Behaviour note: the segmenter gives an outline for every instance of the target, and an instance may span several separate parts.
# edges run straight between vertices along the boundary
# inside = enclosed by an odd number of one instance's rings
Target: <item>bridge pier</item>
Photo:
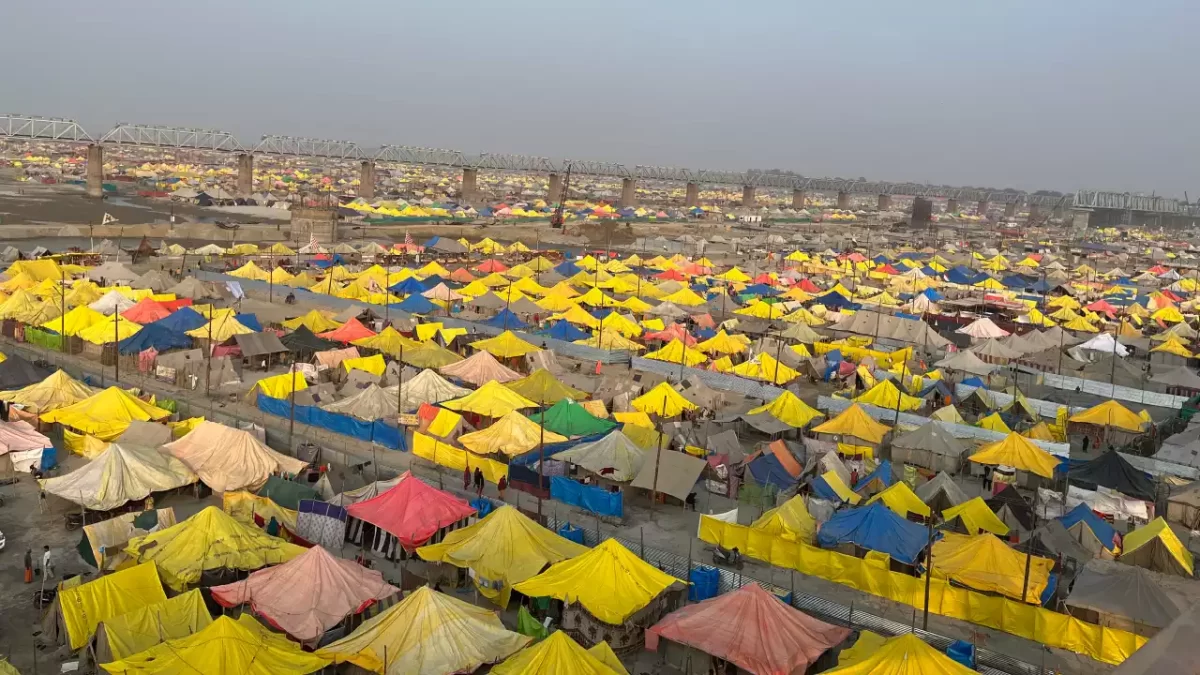
[[[1090,216],[1092,211],[1088,209],[1071,209],[1070,214],[1070,222],[1073,229],[1080,230],[1086,230],[1089,226]]]
[[[253,193],[254,188],[253,181],[253,154],[238,154],[237,160],[236,196],[240,198],[250,197]]]
[[[1034,204],[1030,204],[1028,208],[1028,213],[1027,222],[1034,222],[1040,218],[1040,208]]]
[[[86,177],[86,192],[87,196],[95,198],[103,198],[103,151],[102,146],[95,144],[91,144],[87,146]]]
[[[636,195],[636,180],[632,178],[622,178],[622,190],[620,204],[620,208],[633,207],[637,206]]]
[[[743,186],[742,197],[742,207],[752,207],[756,205],[756,188],[753,186],[748,185]]]
[[[477,197],[478,190],[477,186],[478,170],[474,168],[464,168],[462,173],[461,192],[460,196],[463,201],[469,204],[473,204]]]
[[[1016,214],[1017,204],[1014,202],[1010,202],[1005,204],[1004,212],[1004,216],[1006,219],[1010,219],[1014,218]]]
[[[980,200],[977,205],[976,214],[981,217],[986,217],[988,212],[989,206],[989,202],[986,200]]]
[[[891,209],[891,195],[881,194],[877,198],[877,207],[879,211],[887,211]]]
[[[1054,207],[1052,213],[1052,217],[1059,220],[1064,220],[1066,215],[1066,208],[1061,204]]]
[[[951,198],[947,200],[946,213],[952,214],[953,213],[958,213],[960,210],[960,204],[958,199]]]
[[[697,183],[689,182],[686,184],[685,195],[685,207],[694,207],[699,205],[699,187]]]
[[[803,209],[807,200],[807,196],[805,190],[795,189],[794,188],[792,196],[792,209]]]
[[[837,209],[842,210],[850,210],[850,196],[848,193],[839,191],[837,194]]]
[[[556,204],[560,201],[566,201],[566,196],[563,192],[562,177],[556,173],[550,173],[549,178],[547,196],[547,202],[552,206]]]
[[[360,170],[360,184],[358,190],[358,196],[364,199],[370,200],[375,198],[376,175],[375,174],[376,166],[374,162],[370,160],[361,161]]]

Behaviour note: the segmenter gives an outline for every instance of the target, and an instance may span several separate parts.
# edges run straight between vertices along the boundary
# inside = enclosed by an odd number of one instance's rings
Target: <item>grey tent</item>
[[[1063,526],[1060,520],[1055,519],[1046,522],[1031,533],[1031,539],[1035,540],[1041,551],[1047,557],[1061,557],[1073,560],[1078,564],[1083,564],[1095,557],[1093,553],[1078,542]]]
[[[939,512],[966,502],[968,498],[961,488],[955,483],[950,475],[944,472],[939,472],[935,477],[918,487],[915,492],[917,496],[935,512]]]
[[[933,471],[957,474],[962,466],[962,455],[967,449],[941,422],[934,420],[892,440],[892,460],[897,463],[910,464],[927,468]]]
[[[265,364],[269,363],[268,359],[269,355],[285,353],[289,351],[282,343],[276,334],[272,332],[264,332],[260,333],[251,333],[234,335],[235,340],[244,358],[261,361]]]
[[[1200,375],[1185,366],[1181,365],[1167,371],[1158,374],[1150,378],[1151,382],[1162,384],[1168,387],[1181,388],[1200,391]]]
[[[1200,661],[1200,604],[1195,604],[1158,633],[1113,671],[1111,675],[1161,675],[1167,673],[1185,673],[1194,670],[1196,663]]]
[[[1152,636],[1180,615],[1180,608],[1156,581],[1154,573],[1141,568],[1104,561],[1094,560],[1087,564],[1076,578],[1071,592],[1066,601],[1067,610],[1072,615],[1083,620],[1145,636]]]
[[[391,419],[397,417],[397,397],[372,383],[355,395],[337,402],[325,404],[321,408],[329,412],[345,414],[364,421],[373,421],[383,419]]]
[[[705,460],[686,453],[669,450],[660,451],[656,448],[647,452],[641,470],[630,486],[649,490],[657,488],[657,492],[668,494],[682,501],[693,489],[702,472],[707,465]]]

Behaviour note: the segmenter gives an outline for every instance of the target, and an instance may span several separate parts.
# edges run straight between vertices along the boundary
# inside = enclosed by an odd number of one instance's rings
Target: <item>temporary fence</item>
[[[273,398],[259,392],[257,396],[257,407],[262,411],[278,416],[295,420],[302,423],[321,428],[393,449],[408,451],[403,429],[391,426],[379,420],[368,422],[343,414],[329,412],[315,406],[294,405],[288,400]]]
[[[1047,645],[1082,654],[1108,664],[1120,664],[1146,642],[1146,638],[1124,631],[1088,623],[1071,616],[1004,597],[985,594],[952,585],[945,579],[928,579],[928,608],[931,613],[958,619],[999,630]],[[926,578],[891,571],[875,562],[793,541],[707,516],[701,516],[699,538],[704,542],[728,548],[736,548],[749,557],[825,579],[920,609],[926,608]]]
[[[612,492],[596,485],[584,485],[567,477],[559,476],[550,476],[550,494],[551,498],[569,505],[583,509],[589,512],[605,516],[623,517],[623,501],[621,492]]]

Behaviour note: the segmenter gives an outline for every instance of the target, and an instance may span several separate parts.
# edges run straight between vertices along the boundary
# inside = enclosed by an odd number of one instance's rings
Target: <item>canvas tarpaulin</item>
[[[195,482],[198,477],[182,462],[151,447],[137,446],[113,442],[89,463],[73,472],[40,481],[43,490],[84,507],[99,511],[111,510],[131,501],[141,500],[153,493],[166,491]]]
[[[696,604],[688,605],[668,615],[646,631],[646,649],[657,652],[659,640],[664,639],[692,647],[704,653],[735,664],[742,670],[752,673],[802,673],[827,650],[843,641],[850,633],[849,629],[828,624],[784,604],[757,584],[753,583]]]
[[[932,550],[934,575],[946,578],[977,590],[998,593],[1017,600],[1040,604],[1040,598],[1048,583],[1054,560],[1036,556],[1027,561],[1027,555],[1014,550],[990,533],[967,536],[946,532],[940,540],[934,543]],[[1027,565],[1029,570],[1027,591],[1025,585],[1025,572]]]
[[[1126,535],[1124,539],[1124,551],[1119,559],[1124,562],[1156,571],[1191,577],[1194,572],[1193,554],[1189,551],[1162,517],[1158,518]]]
[[[1109,451],[1094,459],[1078,466],[1071,467],[1069,477],[1071,482],[1088,488],[1100,486],[1112,489],[1129,496],[1148,501],[1154,501],[1156,497],[1155,485],[1146,474],[1135,468],[1115,451]]]
[[[170,416],[171,412],[145,402],[116,386],[112,386],[83,400],[68,406],[56,409],[41,415],[42,422],[58,423],[97,437],[103,440],[113,440],[127,429],[131,421],[159,420]]]
[[[882,552],[903,563],[914,564],[927,543],[927,534],[924,527],[900,517],[881,503],[875,503],[870,505],[838,512],[821,526],[817,535],[817,541],[823,547],[833,547],[843,543],[852,543],[868,550]]]
[[[318,650],[316,654],[339,663],[351,663],[370,671],[384,674],[387,657],[387,675],[442,675],[448,673],[473,672],[484,664],[500,662],[530,643],[530,638],[507,630],[493,611],[475,606],[423,586],[395,605],[365,622],[351,634]]]
[[[707,464],[705,460],[686,453],[655,448],[648,451],[645,455],[641,470],[631,483],[631,487],[652,490],[669,495],[683,501],[693,489]]]
[[[335,557],[320,546],[316,546],[287,562],[252,573],[246,580],[210,588],[213,599],[224,607],[230,608],[245,604],[271,624],[302,643],[315,641],[349,614],[357,613],[372,603],[397,593],[397,589],[384,580],[381,572],[363,567],[352,560]]]
[[[540,642],[524,649],[508,659],[492,668],[490,672],[496,675],[615,675],[615,671],[588,650],[586,650],[571,638],[566,631],[559,630]]]
[[[394,399],[399,398],[399,409],[404,412],[410,412],[417,409],[423,404],[439,404],[445,401],[466,396],[471,393],[471,390],[452,384],[432,369],[425,369],[412,378],[405,381],[401,384],[393,385],[385,390]]]
[[[566,437],[540,427],[538,423],[524,416],[520,412],[514,411],[505,415],[485,429],[465,434],[458,438],[459,443],[476,454],[485,455],[494,454],[512,456],[520,455],[544,443],[555,443],[565,441]]]
[[[496,358],[486,351],[480,351],[468,358],[442,367],[438,370],[443,374],[461,381],[480,387],[486,384],[511,382],[522,379],[522,375],[504,366]]]
[[[543,368],[538,368],[529,375],[519,380],[506,383],[507,387],[527,399],[544,405],[549,404],[555,404],[564,399],[568,398],[578,401],[587,398],[587,393],[562,383],[550,371]]]
[[[151,648],[167,640],[179,639],[198,632],[213,623],[200,589],[195,589],[154,604],[147,605],[104,621],[97,632],[97,648],[96,661],[101,662],[123,659]]]
[[[970,461],[982,464],[1011,466],[1018,470],[1030,472],[1048,478],[1053,478],[1055,468],[1059,465],[1059,460],[1018,433],[1012,432],[1003,440],[982,446],[978,451],[969,457]]]
[[[547,566],[586,553],[588,549],[538,525],[511,506],[505,505],[468,527],[448,533],[441,543],[420,547],[416,552],[423,560],[446,563],[471,570],[471,576],[481,593],[503,607],[507,607],[511,586],[534,576]]]
[[[639,472],[644,465],[645,451],[630,439],[619,429],[603,436],[597,440],[581,443],[562,452],[554,454],[554,458],[574,464],[594,473],[601,474],[612,481],[623,482],[632,480]]]
[[[308,464],[272,450],[250,433],[213,422],[204,421],[188,434],[173,443],[163,446],[163,450],[175,456],[195,472],[203,482],[216,492],[259,488],[273,473],[297,474]]]
[[[974,675],[976,671],[959,663],[940,651],[925,643],[916,634],[908,634],[889,639],[862,660],[827,671],[827,675]]]
[[[978,496],[943,511],[943,518],[947,523],[958,517],[968,534],[976,534],[982,532],[989,532],[1001,536],[1008,535],[1009,527],[996,515],[982,498]]]
[[[457,473],[462,473],[465,467],[473,472],[476,468],[480,469],[486,481],[495,484],[500,478],[508,475],[508,465],[456,447],[426,434],[415,432],[413,436],[413,455],[442,466],[449,468]]]
[[[1101,623],[1127,629],[1135,629],[1144,634],[1147,628],[1162,629],[1181,614],[1181,609],[1168,592],[1155,581],[1154,575],[1143,568],[1092,559],[1077,576],[1066,602],[1068,607],[1091,611],[1101,615]]]
[[[489,381],[478,389],[463,397],[442,402],[443,407],[460,412],[469,412],[486,417],[499,418],[515,410],[539,407],[538,404],[525,398],[496,381]]]
[[[562,476],[549,476],[550,498],[595,514],[618,517],[623,517],[623,496],[621,492],[614,492],[596,485],[585,485],[572,479]]]
[[[57,600],[61,607],[62,617],[72,650],[80,649],[92,638],[99,623],[149,605],[165,601],[166,597],[155,565],[151,563],[133,566],[87,583],[59,589]]]
[[[316,406],[298,405],[293,406],[290,401],[271,398],[260,393],[257,397],[257,405],[259,409],[270,414],[290,419],[294,416],[295,420],[300,423],[315,426],[390,448],[402,450],[406,449],[404,435],[401,429],[380,419],[368,422],[350,415],[328,411]]]
[[[546,429],[566,437],[587,436],[608,431],[616,427],[616,423],[609,420],[597,418],[589,413],[583,405],[569,398],[563,398],[546,410],[530,415],[530,419],[539,424],[543,424]]]
[[[347,510],[350,516],[372,524],[395,536],[406,549],[412,550],[425,543],[440,529],[464,520],[476,512],[469,504],[448,493],[432,487],[407,472],[395,486],[373,498],[351,505]]]

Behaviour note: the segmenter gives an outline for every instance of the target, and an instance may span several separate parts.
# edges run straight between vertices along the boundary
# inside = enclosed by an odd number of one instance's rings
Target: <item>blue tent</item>
[[[750,462],[748,468],[755,482],[760,485],[770,484],[782,490],[789,488],[796,483],[796,479],[792,477],[772,453],[766,452]]]
[[[520,330],[528,328],[528,324],[522,321],[519,316],[508,309],[504,308],[498,314],[480,323],[502,330]]]
[[[699,328],[694,331],[694,336],[701,341],[710,339],[718,334],[713,328]]]
[[[235,319],[242,325],[256,332],[262,332],[263,328],[260,322],[254,314],[246,313],[248,314],[239,314],[235,315]]]
[[[944,382],[940,380],[935,380],[922,389],[918,395],[919,398],[925,398],[931,395],[936,396],[938,400],[942,400],[947,396],[953,397],[954,393],[950,387]]]
[[[1082,522],[1090,529],[1105,548],[1114,550],[1114,539],[1116,532],[1112,525],[1095,514],[1086,503],[1081,503],[1058,519],[1065,529],[1069,529],[1078,523]]]
[[[930,300],[936,302],[944,299],[944,295],[932,288],[928,288],[921,293]]]
[[[845,308],[857,310],[862,306],[852,302],[839,293],[835,292],[830,292],[817,298],[815,302],[825,306],[825,308],[839,310]]]
[[[709,291],[709,287],[707,285],[700,283],[695,283],[690,286],[690,290],[698,294],[702,293],[706,293]]]
[[[446,283],[450,286],[452,282],[448,282],[438,275],[432,275],[426,278],[421,282],[425,285],[430,289],[435,287],[441,283]]]
[[[889,262],[889,258],[881,254],[880,254],[873,258],[873,262],[878,265],[882,265]]]
[[[861,479],[852,489],[856,492],[860,491],[871,486],[873,481],[877,481],[882,484],[877,486],[877,491],[881,491],[895,482],[891,462],[887,460],[883,460],[873,471]]]
[[[973,376],[965,379],[961,382],[962,385],[967,386],[979,387],[981,388],[986,387],[985,382],[977,376]]]
[[[851,543],[870,550],[886,553],[896,560],[908,564],[915,564],[918,557],[927,544],[927,532],[924,526],[904,519],[887,507],[880,500],[867,506],[836,512],[831,519],[821,526],[817,535],[817,542],[821,547],[832,548],[843,543]]]
[[[177,348],[190,348],[192,344],[192,338],[181,332],[174,331],[164,326],[159,322],[152,322],[144,326],[135,334],[118,342],[118,351],[122,354],[136,354],[152,347],[159,352]]]
[[[549,329],[541,332],[549,337],[565,341],[585,340],[591,337],[589,333],[579,329],[569,322],[564,320],[558,320]]]
[[[769,285],[762,283],[758,283],[745,287],[742,291],[743,294],[750,294],[760,296],[773,296],[778,292]]]
[[[418,293],[413,293],[406,298],[401,302],[390,305],[398,310],[416,314],[425,314],[433,312],[438,308],[428,299]]]
[[[554,267],[554,271],[565,277],[572,277],[583,270],[571,261],[568,260],[561,263],[558,266]]]
[[[1026,289],[1031,283],[1023,276],[1014,274],[1005,277],[1000,281],[1005,287],[1016,289]]]
[[[1029,286],[1029,289],[1036,293],[1045,293],[1049,291],[1052,285],[1044,279],[1040,279]]]
[[[590,315],[599,320],[603,320],[608,316],[616,311],[616,310],[610,307],[602,307],[591,310]]]
[[[155,325],[163,327],[175,332],[181,333],[201,327],[207,324],[207,319],[190,307],[182,307],[169,315],[159,320],[146,325],[146,326]]]
[[[975,275],[974,271],[959,266],[952,269],[947,272],[945,276],[946,280],[952,283],[964,285],[970,285],[975,283]]]
[[[388,290],[395,294],[402,295],[419,294],[428,290],[423,284],[414,277],[410,277],[391,286]]]

